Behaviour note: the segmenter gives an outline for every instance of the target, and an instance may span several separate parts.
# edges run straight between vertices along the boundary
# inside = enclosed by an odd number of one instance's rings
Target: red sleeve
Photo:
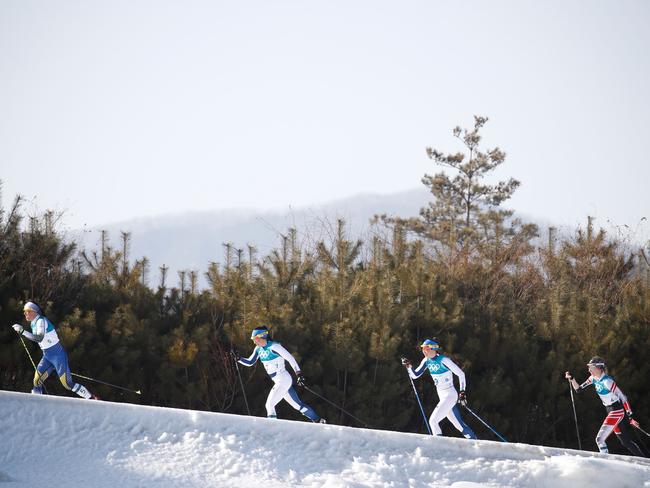
[[[630,412],[631,411],[631,407],[628,401],[626,396],[622,391],[616,384],[616,383],[613,379],[611,389],[612,393],[614,393],[623,405],[624,408],[626,412]]]

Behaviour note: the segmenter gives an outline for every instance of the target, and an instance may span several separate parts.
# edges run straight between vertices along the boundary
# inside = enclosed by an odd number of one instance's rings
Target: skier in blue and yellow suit
[[[53,324],[44,316],[40,306],[31,301],[26,303],[23,310],[26,320],[30,321],[31,332],[25,330],[21,324],[13,324],[14,330],[22,336],[38,344],[44,353],[36,369],[33,382],[32,394],[43,394],[43,383],[55,370],[63,386],[85,399],[96,398],[82,385],[73,381],[68,363],[68,357],[60,342]]]

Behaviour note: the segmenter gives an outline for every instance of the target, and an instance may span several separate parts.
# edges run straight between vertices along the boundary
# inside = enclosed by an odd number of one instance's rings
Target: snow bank
[[[45,396],[0,391],[0,484],[6,482],[8,487],[50,488],[65,487],[133,488],[156,487],[265,487],[451,487],[455,488],[496,487],[573,488],[597,486],[601,483],[619,488],[650,488],[650,462],[642,459],[525,445],[428,436],[222,414]]]

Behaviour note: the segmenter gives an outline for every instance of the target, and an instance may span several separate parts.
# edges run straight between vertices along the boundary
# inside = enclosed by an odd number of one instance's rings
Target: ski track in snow
[[[636,458],[527,445],[439,437],[234,415],[26,394],[0,391],[0,482],[11,488],[95,487],[99,488],[234,487],[429,487],[474,488],[486,487],[567,488],[593,487],[607,480],[608,486],[619,488],[650,488],[650,461]]]

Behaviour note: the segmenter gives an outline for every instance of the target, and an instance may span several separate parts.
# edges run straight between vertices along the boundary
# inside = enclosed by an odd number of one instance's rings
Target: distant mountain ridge
[[[259,259],[281,245],[282,234],[286,235],[289,228],[297,228],[299,242],[309,244],[332,238],[337,218],[345,219],[350,239],[369,240],[370,220],[376,215],[384,214],[403,217],[417,216],[433,197],[424,187],[388,194],[362,194],[322,204],[271,210],[239,208],[208,211],[200,211],[140,218],[99,226],[90,229],[71,231],[70,237],[79,243],[81,249],[92,251],[100,248],[100,230],[108,230],[110,246],[121,248],[120,231],[131,232],[130,260],[134,261],[146,256],[150,261],[148,284],[153,287],[157,286],[159,278],[159,267],[165,265],[169,267],[169,285],[177,286],[177,272],[181,270],[194,270],[200,273],[200,286],[206,285],[203,275],[211,262],[224,262],[224,243],[230,243],[236,249],[246,249],[249,244],[255,247]],[[571,238],[577,227],[572,225],[557,225],[543,218],[534,217],[516,212],[515,216],[526,222],[535,222],[540,228],[540,235],[535,244],[544,246],[547,242],[547,231],[549,226],[557,227],[557,239]],[[605,227],[611,235],[624,241],[631,250],[642,243],[633,232],[627,236],[620,231],[621,227],[605,222]]]
[[[130,260],[140,259],[145,255],[150,261],[149,286],[157,285],[158,268],[164,264],[170,268],[170,284],[175,284],[176,271],[193,269],[201,273],[205,272],[210,262],[223,262],[224,250],[223,243],[230,243],[236,248],[245,249],[249,243],[256,248],[259,256],[265,255],[280,244],[282,235],[291,227],[297,228],[299,240],[313,239],[317,241],[325,238],[338,218],[345,218],[351,238],[364,238],[370,226],[370,220],[377,214],[398,215],[404,217],[417,216],[420,208],[432,199],[427,189],[415,189],[391,194],[363,194],[323,204],[277,210],[234,209],[194,212],[137,219],[100,226],[89,230],[72,232],[82,249],[93,250],[100,248],[100,230],[108,231],[110,245],[119,249],[120,231],[131,232]]]

